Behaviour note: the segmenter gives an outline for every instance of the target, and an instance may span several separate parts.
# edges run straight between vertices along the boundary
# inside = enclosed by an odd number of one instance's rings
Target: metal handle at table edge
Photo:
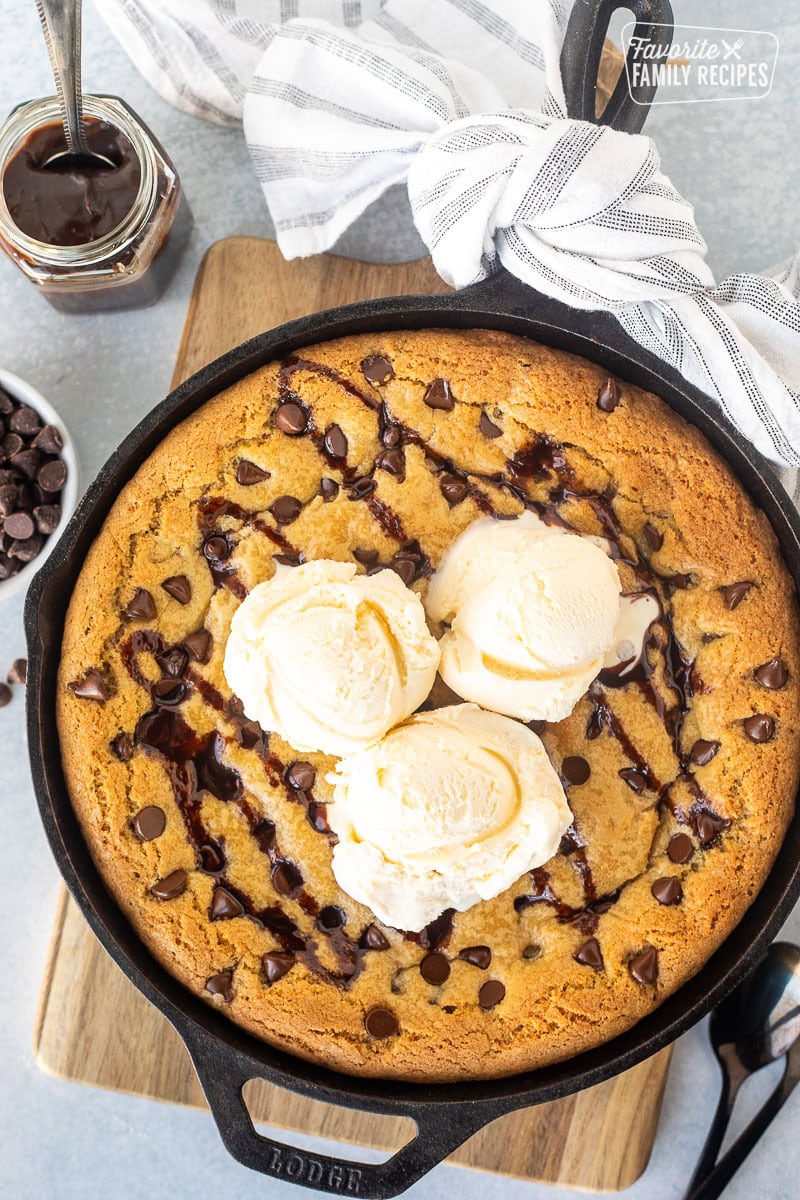
[[[183,1027],[179,1030],[186,1045],[224,1145],[235,1160],[262,1174],[329,1194],[355,1196],[368,1200],[386,1200],[403,1192],[430,1172],[471,1136],[505,1111],[505,1106],[468,1102],[432,1103],[421,1098],[410,1113],[407,1106],[399,1103],[395,1112],[380,1109],[383,1115],[411,1118],[418,1128],[415,1136],[382,1163],[369,1163],[305,1150],[257,1131],[247,1108],[242,1090],[248,1081],[265,1077],[251,1058]],[[512,1101],[507,1110],[519,1107]]]

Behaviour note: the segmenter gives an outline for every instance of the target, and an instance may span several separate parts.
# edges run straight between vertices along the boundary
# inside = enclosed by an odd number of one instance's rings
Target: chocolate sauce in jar
[[[96,241],[119,226],[132,208],[140,189],[142,174],[141,165],[129,139],[105,120],[89,119],[86,123],[87,142],[91,151],[111,161],[109,166],[75,165],[73,160],[57,158],[51,165],[49,160],[67,150],[63,128],[60,122],[49,123],[33,130],[7,164],[2,179],[4,197],[14,224],[29,237],[52,246],[80,246]]]
[[[56,97],[32,101],[15,109],[0,129],[0,246],[25,276],[56,309],[68,312],[101,312],[154,304],[171,278],[187,242],[192,220],[175,168],[155,137],[124,102],[112,96],[83,96],[89,147],[110,160],[110,166],[78,166],[73,162],[48,162],[66,149]]]

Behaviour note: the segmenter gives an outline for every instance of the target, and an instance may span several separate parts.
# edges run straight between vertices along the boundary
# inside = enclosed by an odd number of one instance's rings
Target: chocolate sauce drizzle
[[[451,504],[470,498],[480,512],[502,520],[514,516],[497,511],[490,493],[504,491],[547,523],[574,530],[561,509],[585,504],[614,558],[630,567],[643,590],[649,590],[658,598],[662,613],[650,628],[640,660],[623,675],[613,668],[602,671],[590,690],[591,711],[585,734],[590,741],[605,732],[616,740],[630,765],[622,774],[634,791],[653,791],[659,805],[666,804],[679,822],[692,825],[704,846],[713,845],[728,822],[718,816],[695,778],[681,746],[682,725],[698,683],[691,660],[676,637],[667,603],[677,588],[692,586],[692,576],[661,576],[652,566],[647,547],[637,547],[633,559],[623,551],[623,534],[613,508],[613,492],[581,492],[563,446],[545,434],[536,434],[506,462],[506,470],[487,474],[464,471],[426,442],[419,432],[396,419],[385,403],[326,365],[292,354],[281,363],[277,403],[298,405],[308,418],[306,428],[294,436],[308,436],[331,471],[337,473],[347,500],[364,503],[381,531],[401,546],[395,557],[408,559],[399,572],[408,583],[431,572],[431,561],[416,542],[410,542],[401,518],[377,491],[382,472],[404,479],[406,447],[417,446]],[[314,939],[303,933],[278,903],[260,909],[225,877],[225,847],[203,827],[200,798],[204,790],[237,805],[260,849],[268,857],[273,875],[284,865],[283,886],[300,881],[289,893],[307,916],[318,916],[318,902],[304,889],[299,870],[280,855],[274,825],[255,814],[245,799],[240,777],[222,762],[223,737],[217,732],[200,739],[173,708],[160,707],[145,715],[136,727],[136,744],[164,760],[200,869],[214,875],[242,912],[271,931],[281,946],[323,979],[345,986],[360,973],[367,931],[353,939],[340,928],[324,931],[339,968],[331,972],[319,960]],[[304,554],[271,519],[222,497],[206,496],[198,507],[201,547],[216,587],[227,587],[240,601],[248,593],[229,557],[236,544],[236,531],[220,526],[224,518],[252,528],[276,546],[278,560],[296,565],[305,561]],[[347,441],[339,428],[335,439],[315,424],[311,408],[295,389],[295,377],[303,373],[322,376],[376,414],[382,450],[366,476],[347,464],[347,455],[333,450]],[[286,767],[269,749],[269,736],[245,718],[238,700],[227,701],[198,671],[183,671],[189,689],[197,689],[206,701],[232,723],[238,743],[259,753],[271,785],[283,787],[288,801],[304,805],[310,825],[333,840],[323,803],[287,782]],[[574,924],[584,934],[594,933],[599,917],[618,899],[620,891],[598,897],[584,843],[573,826],[561,843],[581,881],[585,902],[579,909],[565,904],[553,891],[546,870],[532,871],[533,891],[514,900],[517,913],[541,902],[553,908],[559,921]],[[636,686],[662,721],[681,767],[676,779],[664,784],[632,741],[608,700],[607,690]],[[161,658],[170,651],[157,633],[135,632],[122,647],[122,659],[136,682],[150,691],[150,684],[136,664],[137,655],[145,651]],[[448,910],[422,931],[402,935],[428,952],[447,945],[453,932],[453,910]],[[671,792],[680,779],[693,797],[689,809],[674,803]],[[667,704],[656,685],[658,663],[665,686],[676,696],[673,704]],[[529,495],[530,483],[546,487],[546,500]],[[389,565],[375,561],[370,572]]]
[[[324,936],[337,964],[335,970],[325,966],[319,958],[317,941],[298,926],[278,902],[261,908],[226,876],[227,861],[223,839],[215,838],[204,822],[202,810],[204,792],[237,807],[260,851],[266,855],[275,889],[295,901],[305,915],[316,919],[321,907],[304,885],[300,869],[281,853],[274,823],[262,817],[247,800],[240,773],[223,762],[225,739],[217,729],[200,736],[175,708],[159,707],[145,713],[137,723],[133,739],[134,747],[158,758],[164,766],[195,857],[198,871],[215,876],[215,894],[223,894],[228,912],[215,916],[212,902],[211,921],[244,914],[271,933],[283,948],[324,981],[347,987],[361,971],[365,954],[371,949],[363,931],[353,938],[342,927],[325,931]],[[260,737],[248,747],[259,751],[272,783],[282,783],[291,799],[304,802],[310,822],[323,832],[329,832],[322,804],[317,804],[310,792],[301,794],[286,782],[286,766],[268,750],[268,738],[259,730]],[[136,658],[145,652],[157,658],[176,647],[166,647],[163,637],[154,631],[136,631],[121,645],[121,659],[137,685],[152,689]],[[192,683],[215,709],[226,712],[230,720],[254,726],[242,716],[238,700],[226,703],[217,689],[196,672],[191,672]]]

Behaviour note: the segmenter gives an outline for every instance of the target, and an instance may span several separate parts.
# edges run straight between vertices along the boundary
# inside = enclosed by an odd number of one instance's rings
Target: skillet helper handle
[[[568,21],[561,57],[561,69],[569,117],[609,126],[624,132],[637,133],[641,131],[656,91],[656,84],[638,84],[629,90],[629,81],[634,51],[630,45],[624,68],[601,116],[596,118],[595,95],[602,52],[611,17],[620,8],[631,11],[636,19],[634,35],[659,44],[670,44],[673,31],[673,14],[669,0],[576,0]]]
[[[262,1174],[324,1193],[373,1200],[386,1200],[405,1191],[435,1167],[475,1132],[499,1114],[496,1109],[489,1114],[480,1106],[466,1102],[443,1105],[421,1102],[414,1105],[413,1119],[417,1126],[416,1136],[383,1163],[371,1164],[301,1149],[256,1131],[243,1098],[244,1085],[259,1074],[251,1061],[242,1055],[232,1059],[228,1048],[221,1054],[211,1042],[197,1043],[183,1035],[223,1142],[231,1155],[242,1164]],[[396,1115],[411,1115],[398,1108]]]

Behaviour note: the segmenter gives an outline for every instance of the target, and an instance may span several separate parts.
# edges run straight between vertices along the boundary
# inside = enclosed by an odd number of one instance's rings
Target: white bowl
[[[60,499],[62,512],[59,524],[54,532],[47,537],[41,552],[15,575],[0,581],[0,602],[26,589],[57,543],[76,506],[79,493],[78,463],[73,441],[61,417],[45,398],[29,384],[12,373],[0,369],[0,386],[14,399],[33,408],[46,424],[54,425],[61,434],[63,445],[60,455],[67,467],[68,474]]]

